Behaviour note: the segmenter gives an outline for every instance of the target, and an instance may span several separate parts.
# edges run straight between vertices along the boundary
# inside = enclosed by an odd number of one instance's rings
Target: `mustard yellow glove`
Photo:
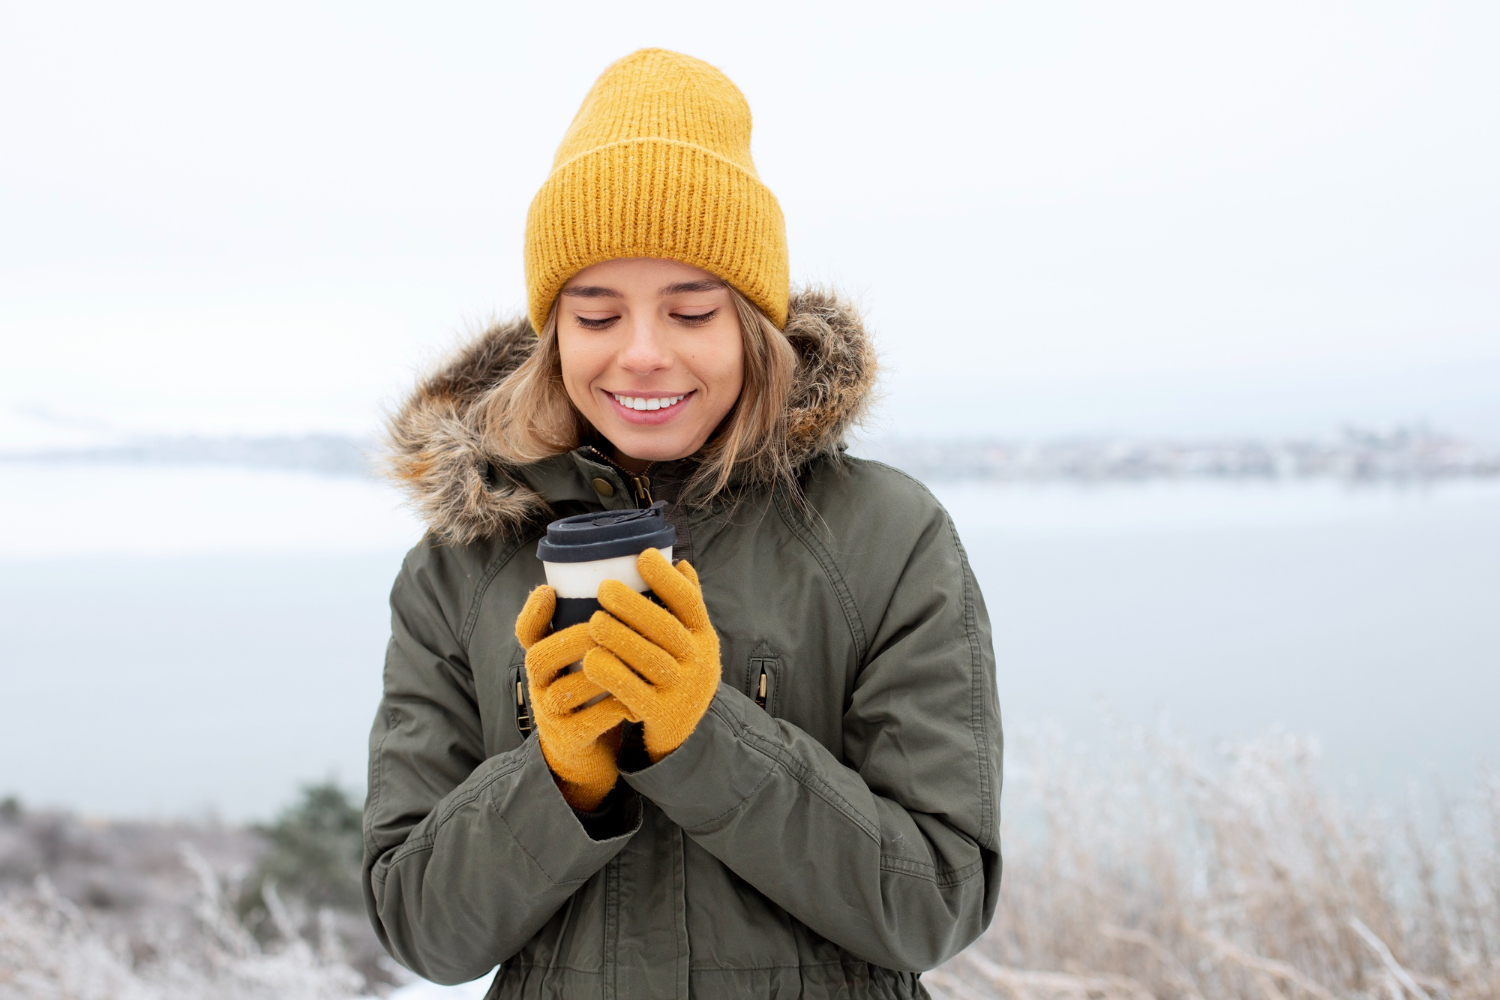
[[[555,590],[543,584],[531,592],[516,622],[516,636],[525,651],[530,703],[541,749],[566,801],[577,810],[595,811],[619,779],[616,757],[621,739],[620,723],[630,717],[620,700],[610,696],[589,705],[590,701],[607,693],[581,672],[558,675],[564,667],[581,659],[595,645],[587,624],[580,624],[549,634],[556,601]]]
[[[587,626],[597,645],[584,656],[583,673],[598,686],[611,692],[643,724],[644,745],[653,764],[678,747],[696,727],[716,692],[721,673],[718,638],[710,622],[696,570],[684,560],[673,567],[658,549],[647,549],[638,558],[639,573],[666,606],[665,610],[621,582],[609,580],[599,585],[598,598],[605,611],[595,612]]]

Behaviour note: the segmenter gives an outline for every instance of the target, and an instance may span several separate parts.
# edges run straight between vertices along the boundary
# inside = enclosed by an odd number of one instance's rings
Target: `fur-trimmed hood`
[[[445,540],[460,544],[511,531],[550,515],[549,500],[529,484],[519,469],[500,460],[486,444],[477,404],[487,390],[517,368],[537,343],[530,322],[522,317],[493,325],[420,380],[409,398],[387,422],[384,467],[431,529]],[[876,375],[874,348],[853,305],[830,291],[810,289],[792,292],[785,334],[800,359],[789,400],[785,449],[793,467],[799,469],[818,457],[838,454],[849,429],[860,421],[869,405]]]

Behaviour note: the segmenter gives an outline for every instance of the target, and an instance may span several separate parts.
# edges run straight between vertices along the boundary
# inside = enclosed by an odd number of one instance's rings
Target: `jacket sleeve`
[[[935,500],[912,545],[873,633],[844,715],[844,762],[798,726],[770,717],[741,692],[723,683],[699,726],[678,749],[658,763],[626,775],[626,780],[737,874],[813,930],[870,962],[893,969],[925,972],[960,951],[987,927],[997,903],[1001,866],[998,825],[1002,735],[989,626],[980,595],[951,522]]]
[[[367,910],[381,942],[400,963],[436,983],[458,983],[478,978],[515,953],[581,885],[619,851],[640,823],[639,800],[633,795],[611,837],[596,841],[563,799],[540,752],[535,735],[515,749],[486,757],[472,674],[454,622],[463,621],[462,572],[424,543],[409,555],[391,593],[392,631],[385,664],[384,693],[370,738],[369,790],[364,817],[363,887]]]

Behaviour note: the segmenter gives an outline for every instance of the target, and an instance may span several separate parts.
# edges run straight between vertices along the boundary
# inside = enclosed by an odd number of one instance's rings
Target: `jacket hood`
[[[532,352],[537,340],[528,318],[519,317],[491,326],[418,381],[413,393],[387,422],[383,467],[434,533],[451,543],[464,544],[492,535],[510,533],[551,515],[549,500],[529,484],[518,467],[504,463],[486,443],[478,404],[486,391],[516,369]],[[798,471],[816,458],[838,454],[851,427],[861,420],[870,404],[877,368],[874,350],[858,313],[850,302],[826,289],[793,291],[784,332],[800,360],[789,397],[784,449]]]

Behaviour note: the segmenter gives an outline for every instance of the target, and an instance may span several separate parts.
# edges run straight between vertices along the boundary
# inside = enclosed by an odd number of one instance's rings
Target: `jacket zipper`
[[[646,470],[640,475],[631,474],[630,478],[635,490],[638,506],[643,507],[650,507],[653,501],[650,491],[650,480],[648,474],[650,466]]]
[[[754,698],[755,703],[761,708],[765,709],[767,703],[768,689],[768,673],[765,668],[762,668],[760,673],[757,692]]]
[[[638,507],[649,507],[653,502],[649,474],[657,463],[652,461],[640,475],[628,472],[593,445],[587,445],[587,450],[619,473],[623,479],[631,484],[634,492]]]

